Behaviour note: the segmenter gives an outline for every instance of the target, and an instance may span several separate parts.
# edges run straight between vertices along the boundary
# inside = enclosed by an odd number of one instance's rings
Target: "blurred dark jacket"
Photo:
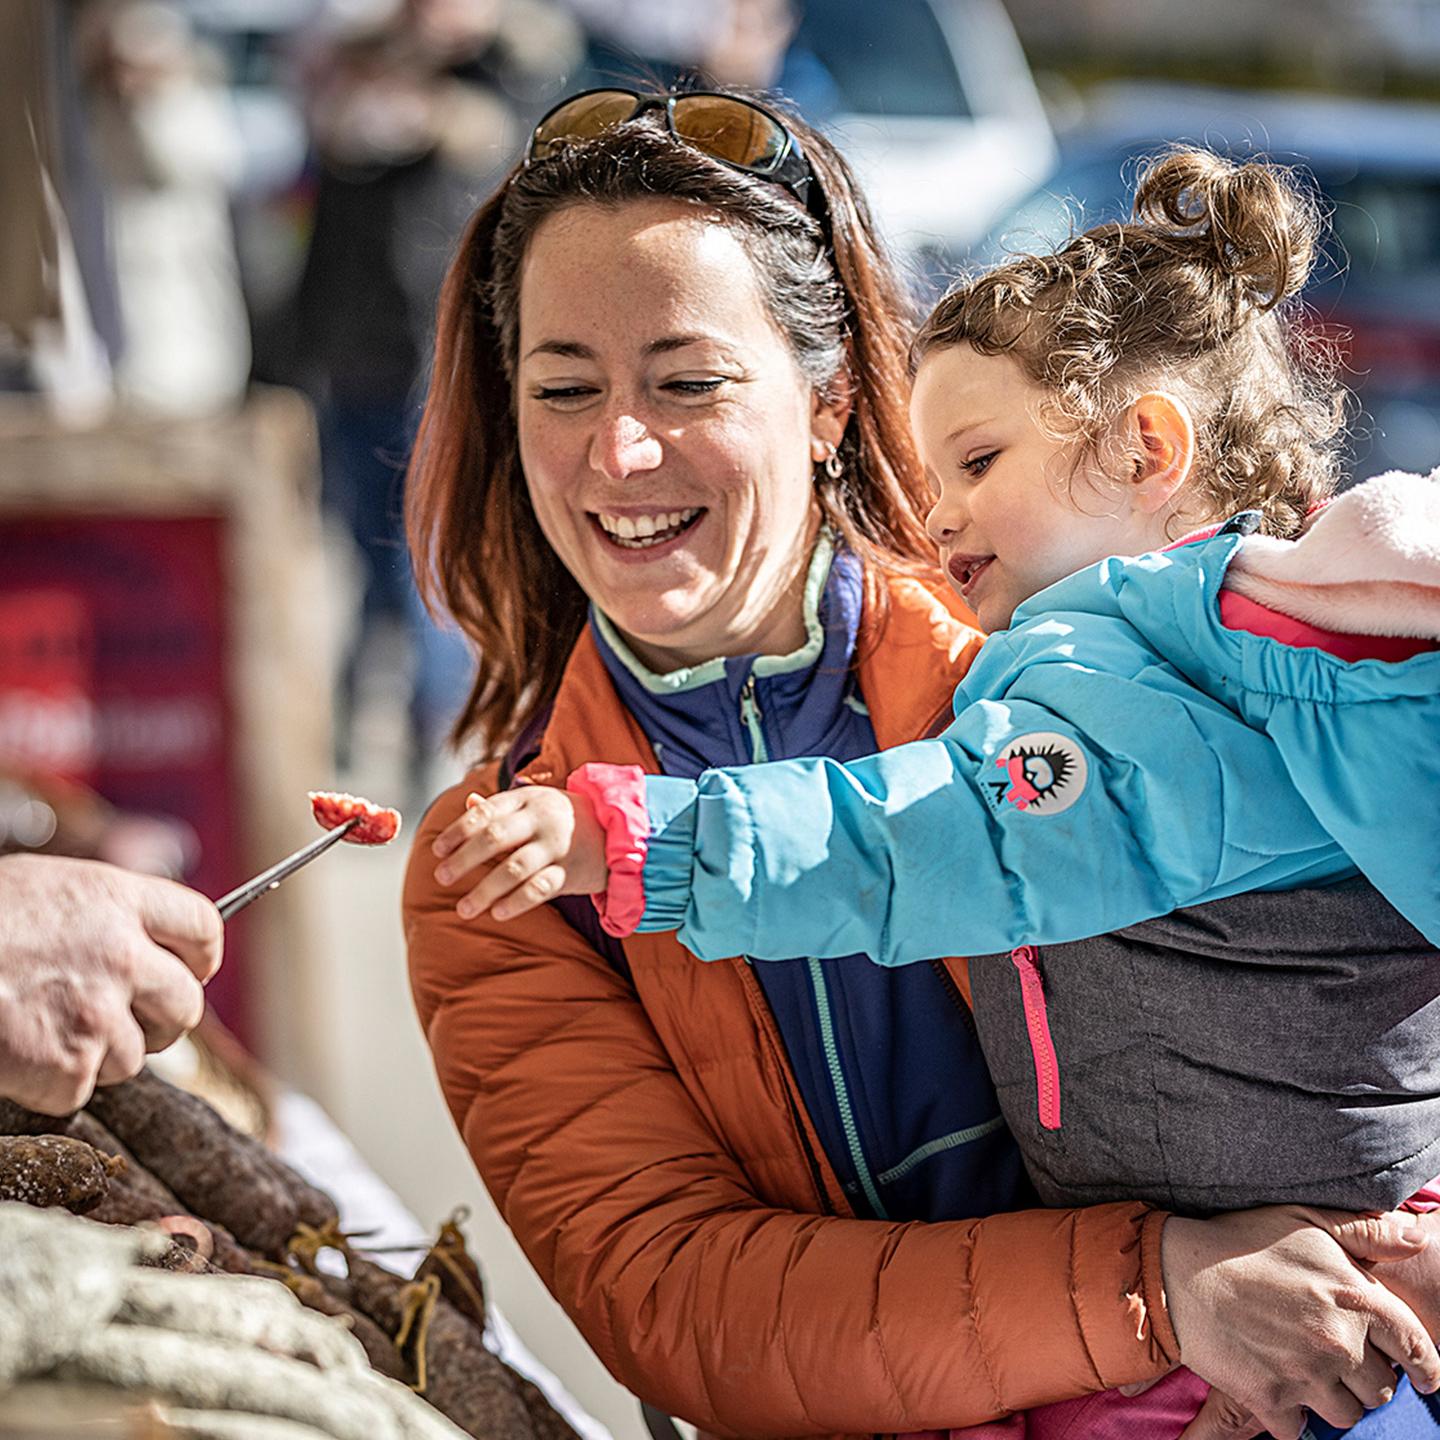
[[[441,60],[428,56],[399,30],[342,45],[321,61],[310,113],[317,186],[312,236],[297,298],[298,352],[303,371],[325,398],[354,404],[402,402],[424,370],[431,339],[436,297],[457,236],[470,212],[496,185],[523,140],[525,128],[560,91],[581,47],[578,33],[564,16],[544,5],[508,5],[494,34],[471,54]]]

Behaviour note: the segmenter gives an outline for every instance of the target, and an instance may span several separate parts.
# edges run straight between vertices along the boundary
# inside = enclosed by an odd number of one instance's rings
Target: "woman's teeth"
[[[625,548],[645,548],[662,543],[675,537],[701,513],[701,506],[686,509],[635,516],[620,516],[604,513],[596,515],[600,525],[614,542]]]

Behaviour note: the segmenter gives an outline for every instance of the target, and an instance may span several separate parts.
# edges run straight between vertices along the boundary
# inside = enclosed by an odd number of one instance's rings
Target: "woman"
[[[1333,1396],[1374,1338],[1412,1343],[1436,1364],[1413,1315],[1301,1212],[1257,1211],[1166,1231],[1166,1215],[1137,1204],[1026,1212],[1027,1196],[972,1035],[960,961],[885,972],[863,960],[698,966],[667,937],[606,941],[587,905],[559,901],[516,922],[464,919],[437,838],[465,814],[467,793],[489,794],[517,780],[551,784],[592,759],[693,776],[704,766],[807,753],[848,758],[922,734],[938,721],[979,637],[911,574],[927,549],[917,516],[924,488],[904,426],[904,305],[843,162],[811,131],[724,96],[644,100],[615,92],[570,101],[539,126],[525,163],[472,220],[442,294],[434,377],[409,482],[417,570],[478,645],[480,671],[460,728],[501,758],[438,800],[416,838],[404,899],[414,994],[449,1105],[495,1201],[542,1276],[616,1377],[646,1399],[709,1429],[740,1435],[881,1432],[978,1423],[1026,1406],[1158,1377],[1180,1359],[1251,1406],[1278,1433],[1299,1434],[1300,1403],[1329,1404],[1342,1424],[1361,1413]],[[1331,1223],[1355,1248],[1368,1229]]]

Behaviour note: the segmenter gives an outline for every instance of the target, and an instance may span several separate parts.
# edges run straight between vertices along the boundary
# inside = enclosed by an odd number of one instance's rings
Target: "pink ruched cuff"
[[[607,890],[591,897],[606,933],[619,939],[634,933],[645,911],[643,876],[650,826],[645,787],[645,773],[639,766],[587,763],[572,773],[566,781],[566,791],[589,798],[605,834],[605,853],[609,874]]]
[[[1417,1213],[1427,1213],[1440,1209],[1440,1179],[1433,1179],[1405,1201],[1397,1209]]]

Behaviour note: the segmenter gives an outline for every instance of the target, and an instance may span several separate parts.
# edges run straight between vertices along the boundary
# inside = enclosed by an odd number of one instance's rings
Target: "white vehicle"
[[[837,109],[826,125],[852,163],[888,239],[901,251],[939,265],[968,251],[1002,215],[1051,174],[1056,161],[1055,139],[1026,59],[1000,0],[807,0],[797,42],[815,55],[835,84]]]

